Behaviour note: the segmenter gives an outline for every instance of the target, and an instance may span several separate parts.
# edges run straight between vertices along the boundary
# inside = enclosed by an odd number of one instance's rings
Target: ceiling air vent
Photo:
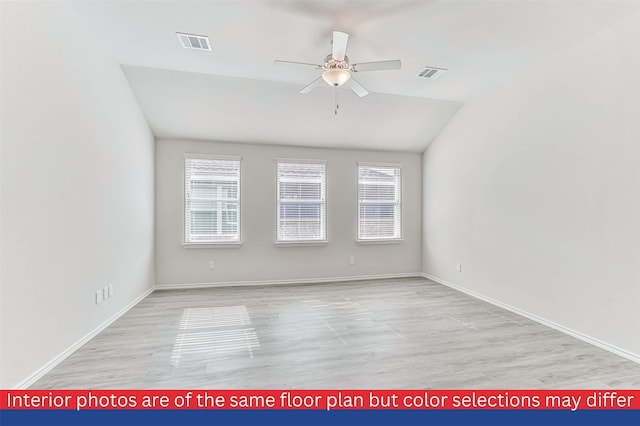
[[[428,66],[418,74],[419,77],[423,77],[429,79],[434,80],[438,78],[448,70],[443,68],[430,67]]]
[[[211,51],[209,40],[207,36],[198,35],[183,33],[176,33],[177,36],[181,44],[184,48],[191,49]]]

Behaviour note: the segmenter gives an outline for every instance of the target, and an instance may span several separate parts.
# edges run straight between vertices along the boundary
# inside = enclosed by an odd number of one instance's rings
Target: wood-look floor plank
[[[640,388],[640,365],[529,320],[426,279],[411,278],[327,284],[241,287],[156,291],[34,384],[32,388],[235,388],[534,388]]]

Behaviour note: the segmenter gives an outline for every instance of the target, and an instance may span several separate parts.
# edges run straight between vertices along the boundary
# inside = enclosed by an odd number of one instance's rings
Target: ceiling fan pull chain
[[[335,108],[334,115],[337,115],[339,107],[338,98],[338,86],[335,86],[335,102],[336,106]]]

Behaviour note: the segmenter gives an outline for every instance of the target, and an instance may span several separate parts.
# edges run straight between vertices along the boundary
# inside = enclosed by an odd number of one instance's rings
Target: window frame
[[[240,247],[242,244],[242,192],[241,188],[242,184],[242,156],[226,155],[196,154],[190,153],[185,153],[183,157],[183,207],[182,212],[183,216],[182,231],[182,245],[186,248],[204,248],[227,247]],[[207,160],[238,161],[237,198],[237,227],[238,225],[237,239],[229,240],[219,240],[189,241],[187,233],[187,207],[188,203],[187,184],[187,160]]]
[[[275,189],[275,211],[276,215],[275,240],[275,245],[280,247],[293,246],[326,246],[328,243],[328,207],[327,185],[328,177],[326,160],[308,159],[276,158],[275,165],[275,178],[276,182]],[[281,204],[280,193],[279,163],[300,164],[319,164],[324,166],[324,171],[321,192],[324,196],[320,203],[321,228],[323,224],[324,235],[320,235],[320,239],[283,240],[279,239],[280,219],[280,208]]]
[[[402,163],[396,163],[372,162],[362,161],[356,162],[356,212],[357,216],[356,237],[357,244],[400,244],[403,240],[403,182]],[[398,185],[396,197],[398,199],[392,203],[384,203],[386,204],[397,205],[398,211],[397,218],[394,213],[394,220],[398,220],[398,236],[388,237],[361,238],[361,219],[360,210],[361,206],[360,191],[360,167],[379,167],[394,168],[398,170]]]

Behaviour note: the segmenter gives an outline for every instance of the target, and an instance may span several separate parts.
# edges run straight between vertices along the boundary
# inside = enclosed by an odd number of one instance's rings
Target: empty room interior
[[[624,1],[263,1],[1,1],[0,6],[0,388],[96,388],[453,389],[640,388],[640,2]]]

